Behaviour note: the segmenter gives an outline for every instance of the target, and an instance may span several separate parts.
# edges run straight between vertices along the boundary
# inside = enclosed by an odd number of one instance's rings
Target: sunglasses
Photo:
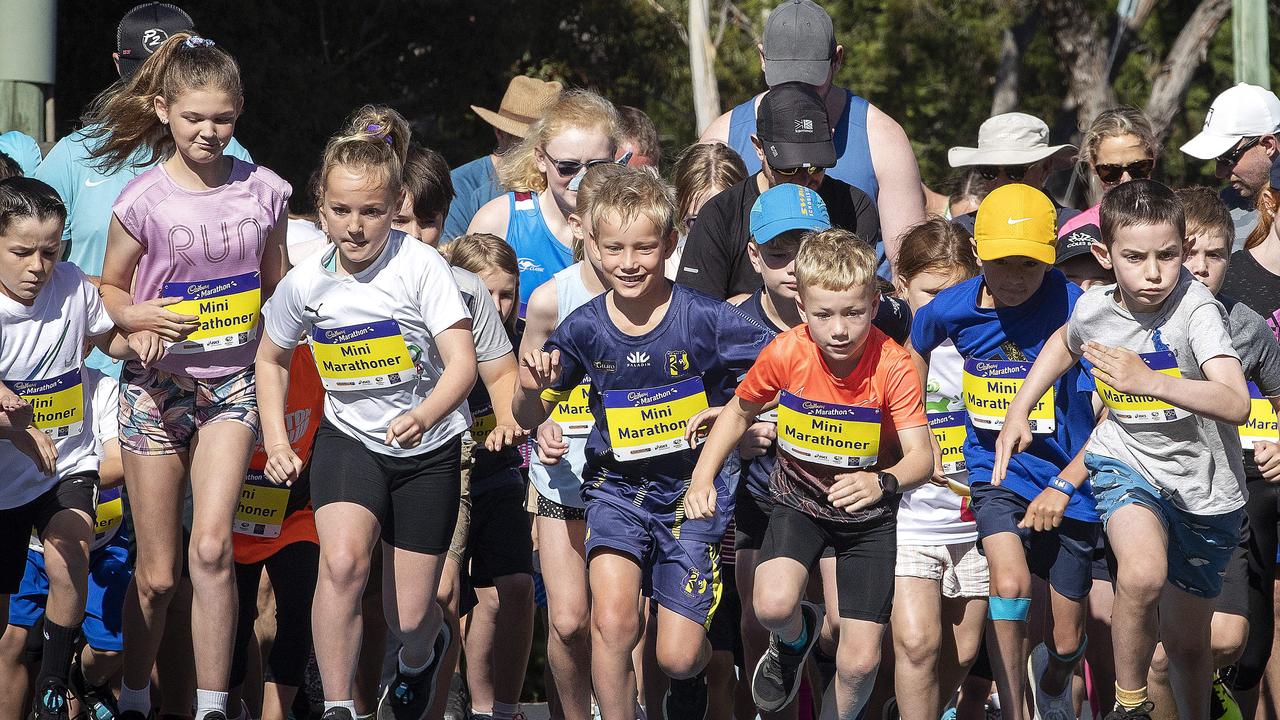
[[[979,166],[977,170],[980,176],[987,181],[993,181],[1002,175],[1010,180],[1017,182],[1023,180],[1031,168],[1031,164],[1026,165],[1007,165]]]
[[[551,161],[557,172],[562,178],[571,178],[577,175],[584,167],[588,168],[614,163],[615,161],[611,159],[598,159],[586,161],[566,160],[559,160],[550,155],[544,147],[541,152]]]
[[[1150,177],[1154,168],[1154,159],[1145,159],[1122,165],[1116,164],[1101,164],[1094,167],[1095,172],[1102,182],[1110,184],[1120,182],[1123,176],[1127,172],[1131,179],[1146,179]]]
[[[1221,165],[1232,166],[1236,165],[1244,154],[1250,149],[1260,143],[1262,138],[1260,136],[1247,139],[1243,144],[1217,157],[1216,162]]]
[[[791,168],[786,169],[778,168],[770,165],[771,170],[775,173],[787,177],[792,177],[803,171],[812,176],[822,172],[827,168],[815,167],[811,166],[807,167]]]

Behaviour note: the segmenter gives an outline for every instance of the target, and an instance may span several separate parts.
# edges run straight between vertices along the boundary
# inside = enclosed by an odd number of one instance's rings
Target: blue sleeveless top
[[[837,159],[837,164],[826,172],[828,176],[841,180],[865,192],[875,202],[878,198],[878,184],[870,153],[867,130],[868,101],[845,90],[846,100],[841,118],[836,126],[833,138]],[[756,119],[755,96],[731,110],[728,145],[740,155],[749,174],[756,174],[760,169],[760,162],[750,138],[756,131]]]
[[[519,317],[524,319],[528,300],[536,288],[547,281],[557,272],[573,264],[572,250],[562,244],[550,230],[542,215],[536,193],[520,191],[508,192],[510,214],[505,241],[514,249],[518,259],[519,277]]]

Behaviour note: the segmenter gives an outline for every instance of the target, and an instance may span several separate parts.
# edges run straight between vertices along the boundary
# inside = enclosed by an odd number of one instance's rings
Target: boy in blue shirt
[[[689,419],[710,405],[722,405],[774,334],[730,305],[668,281],[663,274],[665,260],[675,247],[674,210],[668,189],[659,181],[637,171],[612,178],[602,186],[591,208],[586,251],[598,257],[611,289],[568,315],[540,351],[526,353],[521,364],[521,384],[514,401],[515,417],[522,427],[535,427],[586,377],[591,383],[589,402],[595,423],[588,440],[582,493],[586,506],[588,569],[592,603],[592,679],[603,720],[634,720],[636,707],[630,654],[640,636],[637,595],[648,594],[658,602],[657,659],[664,672],[673,678],[666,716],[700,718],[705,714],[706,686],[701,674],[712,652],[705,634],[720,595],[718,545],[733,508],[736,473],[722,473],[716,482],[719,502],[715,516],[695,521],[685,518],[684,497],[696,459]]]
[[[1008,407],[1044,343],[1065,323],[1082,291],[1052,267],[1055,259],[1055,210],[1046,195],[1026,185],[1012,184],[991,192],[977,211],[974,242],[984,274],[942,291],[933,302],[921,308],[914,321],[912,345],[923,373],[930,351],[949,338],[964,358],[963,396],[968,417],[964,449],[981,547],[991,569],[989,617],[994,636],[992,662],[1006,720],[1028,720],[1032,709],[1025,697],[1029,651],[1027,622],[1031,601],[1031,573],[1049,581],[1054,632],[1035,661],[1035,707],[1042,716],[1053,707],[1071,715],[1070,678],[1084,650],[1085,601],[1091,586],[1091,559],[1100,521],[1087,486],[1069,500],[1059,524],[1048,523],[1033,510],[1044,493],[1061,494],[1049,488],[1071,464],[1080,473],[1078,455],[1096,422],[1090,393],[1078,384],[1081,368],[1076,364],[1041,398],[1033,414],[1034,437],[1027,452],[1015,457],[1002,481],[992,479],[996,439]]]

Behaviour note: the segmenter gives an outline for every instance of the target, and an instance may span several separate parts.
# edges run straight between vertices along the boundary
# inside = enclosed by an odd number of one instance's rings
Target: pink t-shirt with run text
[[[227,183],[209,190],[195,191],[178,186],[160,164],[132,180],[120,194],[112,210],[123,226],[144,248],[134,276],[133,297],[136,303],[160,297],[182,297],[185,301],[169,308],[176,312],[201,316],[201,326],[187,341],[172,344],[155,367],[173,374],[198,378],[217,378],[243,370],[253,364],[261,331],[260,263],[268,235],[286,208],[291,186],[269,169],[236,159]]]

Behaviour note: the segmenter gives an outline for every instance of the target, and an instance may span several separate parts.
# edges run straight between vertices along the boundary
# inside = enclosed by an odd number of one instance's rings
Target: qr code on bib
[[[401,378],[399,373],[392,373],[387,376],[389,383],[393,385],[399,383]]]

